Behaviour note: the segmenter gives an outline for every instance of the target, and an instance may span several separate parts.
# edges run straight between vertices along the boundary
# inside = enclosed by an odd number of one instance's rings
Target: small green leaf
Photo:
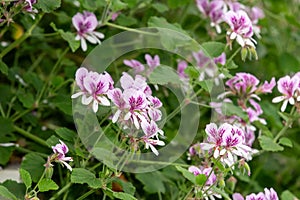
[[[127,8],[128,4],[127,6],[127,3],[125,3],[120,0],[113,0],[112,3],[111,8],[113,13],[114,12],[119,11],[123,9]]]
[[[173,68],[166,66],[163,65],[156,67],[150,75],[149,77],[150,83],[155,84],[157,84],[164,85],[168,83],[181,84],[181,82],[177,74]]]
[[[263,150],[275,152],[278,151],[283,151],[284,149],[283,147],[276,143],[270,138],[266,136],[263,135],[258,137],[260,143],[260,147],[261,146]]]
[[[295,195],[288,190],[284,190],[286,191],[282,192],[281,197],[282,200],[299,200]]]
[[[61,29],[58,29],[54,23],[52,22],[50,25],[53,29],[59,33],[64,40],[68,42],[70,49],[71,47],[72,52],[75,52],[80,46],[80,41],[76,40],[75,41],[75,37],[76,37],[74,33],[69,32],[65,32]]]
[[[35,5],[35,6],[43,11],[43,12],[48,13],[49,13],[55,10],[61,6],[61,0],[38,0],[36,4]]]
[[[29,189],[32,185],[32,180],[30,175],[29,172],[21,168],[20,168],[19,172],[20,172],[21,179],[22,179],[27,189]]]
[[[293,148],[291,147],[293,147],[293,143],[292,142],[289,138],[284,137],[280,138],[279,143],[279,144],[289,147]]]
[[[227,63],[226,64],[227,69],[234,69],[238,68],[238,64],[237,66],[233,60],[231,60]]]
[[[30,93],[29,93],[22,92],[18,94],[18,98],[21,103],[22,103],[25,108],[32,108],[35,102],[35,100],[32,94]]]
[[[93,173],[83,168],[74,168],[71,175],[71,182],[73,183],[82,184],[86,183],[87,184],[92,188],[96,189],[101,187],[102,185],[102,183],[100,179],[97,179]]]
[[[0,186],[0,197],[3,197],[0,199],[7,200],[17,200],[16,196],[9,191],[6,187],[2,186]]]
[[[8,67],[1,59],[0,62],[0,70],[3,74],[7,76],[8,74]]]
[[[184,71],[184,73],[188,75],[190,78],[195,79],[199,78],[200,72],[193,66],[188,66]]]
[[[200,174],[196,176],[196,183],[200,186],[201,186],[205,184],[207,179],[206,175],[202,174]]]
[[[238,116],[245,120],[249,119],[248,118],[248,115],[239,107],[231,103],[223,103],[222,106],[222,113],[224,113],[224,115],[229,116],[237,115]]]
[[[117,21],[117,24],[124,26],[131,26],[135,24],[137,24],[137,22],[138,22],[136,18],[129,16],[123,15],[125,14],[120,14],[117,18],[116,23]]]
[[[153,17],[150,18],[148,22],[148,26],[150,27],[154,27],[170,29],[174,31],[176,31],[182,33],[186,35],[188,35],[186,31],[182,29],[182,27],[178,24],[172,24],[168,22],[165,18],[153,16]]]
[[[59,188],[59,187],[53,180],[44,178],[45,179],[43,179],[39,182],[38,183],[38,187],[40,192],[45,192],[51,190],[58,190]]]
[[[205,91],[210,92],[211,92],[214,84],[214,81],[212,80],[206,80],[204,81],[199,81],[197,82]]]
[[[75,133],[74,131],[64,127],[60,127],[62,128],[59,128],[55,130],[56,134],[62,138],[64,140],[72,142],[74,139],[76,135],[76,131]]]
[[[212,42],[206,42],[202,44],[203,50],[204,48],[204,53],[209,57],[214,58],[219,56],[224,52],[225,48],[226,45],[223,43],[219,42],[215,42],[211,41]]]
[[[213,191],[217,194],[219,194],[223,196],[225,200],[231,200],[230,196],[226,193],[228,192],[225,192],[225,191],[214,186],[214,187],[211,188],[212,190]]]
[[[196,184],[196,179],[195,175],[186,169],[183,168],[179,166],[176,166],[176,169],[183,174],[184,177],[193,183]]]
[[[113,195],[115,198],[125,200],[137,200],[135,197],[127,193],[121,192],[114,192]]]
[[[154,3],[153,2],[152,7],[158,11],[159,13],[163,13],[169,10],[168,6],[164,5],[166,4],[158,3]]]
[[[28,153],[24,158],[21,164],[21,168],[26,170],[27,171],[31,174],[31,177],[34,182],[38,182],[38,181],[43,173],[44,169],[45,169],[44,164],[46,163],[44,159],[39,155],[36,153]]]

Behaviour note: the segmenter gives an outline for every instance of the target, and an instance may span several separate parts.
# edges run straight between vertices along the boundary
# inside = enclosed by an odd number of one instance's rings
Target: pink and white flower
[[[147,150],[150,146],[151,151],[156,155],[160,154],[159,153],[155,147],[155,146],[159,145],[160,146],[164,146],[165,144],[164,142],[159,140],[158,135],[158,134],[163,135],[164,135],[163,131],[162,130],[158,128],[157,124],[152,120],[151,119],[150,123],[145,120],[144,119],[141,123],[141,126],[143,131],[145,135],[142,139],[145,143],[145,147]],[[152,139],[152,138],[156,138],[157,139]]]
[[[209,17],[211,22],[210,24],[211,26],[216,28],[217,33],[221,33],[221,30],[220,23],[224,21],[224,5],[225,7],[224,1],[218,0],[214,0],[210,2],[207,0],[197,0],[196,3],[199,10],[205,17]]]
[[[37,10],[33,8],[33,6],[32,5],[37,3],[37,1],[35,0],[25,0],[25,4],[26,4],[24,8],[27,12],[32,12],[37,13]]]
[[[67,154],[69,150],[67,146],[63,141],[59,140],[60,142],[60,144],[56,144],[55,146],[52,146],[52,149],[54,153],[54,161],[60,163],[61,163],[67,167],[70,171],[72,171],[72,167],[66,162],[73,161],[72,157],[66,157],[65,154]]]
[[[278,196],[276,192],[273,188],[267,189],[269,188],[264,188],[264,193],[262,192],[256,193],[258,194],[252,193],[246,196],[246,198],[245,198],[239,193],[234,193],[232,197],[233,197],[233,200],[279,200]]]
[[[283,95],[273,98],[272,102],[274,103],[278,103],[283,101],[283,103],[281,107],[281,112],[284,112],[286,108],[288,103],[292,105],[296,104],[295,103],[295,99],[299,100],[296,98],[295,93],[296,92],[299,86],[299,82],[300,80],[298,76],[294,76],[291,78],[290,76],[286,76],[281,78],[280,78],[277,83],[278,91]]]
[[[76,82],[79,87],[81,91],[72,95],[71,98],[77,98],[82,95],[82,104],[87,105],[92,104],[93,111],[96,113],[98,110],[98,106],[99,104],[105,106],[110,106],[110,102],[107,98],[106,95],[109,90],[109,89],[113,87],[113,81],[110,75],[106,72],[104,72],[100,74],[96,72],[89,71],[85,68],[82,67],[77,70],[75,77],[76,75]]]
[[[242,10],[239,10],[235,12],[231,10],[226,13],[224,18],[226,23],[230,26],[230,30],[226,32],[230,41],[235,40],[237,41],[240,46],[244,47],[249,46],[255,48],[256,41],[252,38],[253,34],[253,30],[252,23],[246,12]]]
[[[77,13],[74,17],[73,15],[72,21],[73,25],[77,31],[77,35],[75,39],[80,41],[82,50],[85,51],[87,50],[87,45],[86,40],[93,44],[101,44],[101,43],[100,39],[104,39],[104,34],[103,34],[94,30],[98,27],[98,21],[94,13],[88,12],[89,11],[85,11],[82,13]]]
[[[252,154],[257,152],[245,144],[245,134],[243,130],[238,127],[231,125],[227,123],[222,124],[219,129],[215,123],[211,123],[206,126],[205,131],[207,135],[207,142],[200,143],[203,150],[207,150],[213,154],[214,158],[220,157],[221,162],[230,166],[234,164],[236,160],[236,156],[242,157],[248,160],[252,160]]]

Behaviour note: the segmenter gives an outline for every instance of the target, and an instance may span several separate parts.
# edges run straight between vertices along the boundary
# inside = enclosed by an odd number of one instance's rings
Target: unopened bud
[[[258,58],[258,56],[255,48],[253,47],[249,47],[249,52],[252,58],[253,57],[256,61]]]
[[[48,166],[45,170],[45,176],[47,179],[51,179],[53,174],[53,168],[51,165],[49,168]]]
[[[227,186],[228,189],[233,192],[235,190],[236,182],[237,184],[237,179],[233,176],[232,176],[226,180]]]
[[[241,58],[244,62],[246,60],[248,52],[248,49],[245,47],[244,46],[241,50]]]
[[[224,188],[226,185],[225,180],[224,182],[224,178],[222,178],[219,180],[219,184],[220,188]]]

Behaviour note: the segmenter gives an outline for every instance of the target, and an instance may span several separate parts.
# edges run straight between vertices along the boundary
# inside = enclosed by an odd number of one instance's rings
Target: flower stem
[[[31,36],[32,32],[35,28],[39,22],[42,18],[44,14],[43,13],[37,17],[37,19],[33,25],[19,38],[16,40],[6,48],[0,53],[0,59],[2,59],[5,55],[18,46],[25,40],[29,37]]]
[[[14,125],[13,127],[15,130],[16,131],[25,137],[30,139],[36,142],[37,143],[42,145],[46,147],[49,147],[45,140],[42,139],[23,129],[19,127]]]
[[[149,32],[139,30],[137,29],[129,28],[124,26],[118,25],[108,22],[107,22],[102,25],[105,25],[119,29],[127,31],[134,32],[142,34],[155,36],[158,34]]]
[[[68,184],[67,184],[61,189],[52,197],[48,200],[54,200],[68,190],[72,184],[70,181]]]
[[[296,111],[295,107],[296,106],[292,107],[290,114],[291,117],[287,120],[285,125],[276,136],[276,137],[272,140],[276,143],[279,138],[288,130],[293,123],[294,119],[293,117],[294,117]]]
[[[76,199],[79,200],[83,200],[87,198],[85,197],[87,197],[96,191],[93,190],[91,190],[89,191],[78,198]]]

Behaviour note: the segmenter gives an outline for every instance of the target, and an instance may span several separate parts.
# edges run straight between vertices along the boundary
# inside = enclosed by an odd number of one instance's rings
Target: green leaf
[[[204,50],[205,55],[209,57],[214,58],[219,56],[224,52],[225,48],[226,45],[223,43],[211,41],[212,42],[206,42],[202,44],[202,46]]]
[[[237,115],[238,116],[245,120],[249,119],[248,118],[248,115],[239,107],[231,103],[223,103],[222,106],[222,113],[224,113],[224,115],[229,116]]]
[[[196,176],[196,183],[200,186],[201,186],[205,184],[207,179],[206,175],[202,174],[200,174]]]
[[[169,23],[165,18],[153,16],[153,17],[150,18],[148,22],[148,26],[151,27],[156,27],[170,29],[184,34],[188,35],[186,31],[182,29],[182,27],[178,24],[177,23],[173,24]]]
[[[124,26],[131,26],[133,25],[138,23],[136,22],[138,22],[136,18],[129,16],[123,15],[125,14],[120,14],[117,19],[117,21],[116,19],[117,24]]]
[[[142,173],[136,175],[136,177],[139,181],[143,183],[144,187],[143,189],[147,192],[151,194],[154,193],[165,193],[166,189],[163,182],[166,180],[164,176],[161,172],[157,171],[156,172]]]
[[[51,135],[46,141],[47,145],[50,147],[54,146],[59,143],[59,137],[58,139],[55,135]]]
[[[193,66],[188,66],[184,71],[184,73],[188,75],[190,78],[195,79],[199,78],[200,72]]]
[[[45,192],[51,190],[58,190],[59,188],[59,187],[53,180],[44,178],[45,179],[43,179],[39,182],[38,183],[38,187],[40,192]]]
[[[24,184],[23,183],[19,183],[13,180],[7,180],[0,184],[5,187],[13,194],[18,198],[16,199],[24,199],[24,195],[26,191],[26,188]],[[1,196],[0,198],[1,200]]]
[[[30,175],[29,172],[21,168],[19,169],[21,170],[19,170],[21,178],[25,185],[28,190],[32,185],[32,180]]]
[[[44,159],[39,155],[36,153],[28,153],[24,158],[21,164],[21,168],[27,171],[31,174],[31,179],[32,177],[33,182],[38,182],[38,181],[43,173],[44,169],[45,169],[44,164],[46,163]]]
[[[97,188],[101,188],[102,184],[101,180],[96,178],[95,176],[96,175],[91,172],[83,168],[74,168],[71,175],[71,182],[73,183],[82,184],[86,183],[87,184],[92,188],[97,189]]]
[[[279,143],[279,144],[289,147],[293,148],[291,147],[293,147],[293,143],[292,142],[289,138],[284,137],[280,138]]]
[[[113,0],[112,3],[111,8],[113,13],[114,12],[119,11],[123,9],[127,8],[127,4],[123,2],[120,0]]]
[[[137,200],[135,197],[127,193],[121,192],[114,192],[113,195],[115,198],[125,200]]]
[[[196,184],[196,176],[192,173],[186,169],[183,168],[179,166],[176,166],[176,169],[182,173],[184,177],[190,181],[194,184]]]
[[[1,59],[0,62],[0,70],[3,74],[7,76],[8,74],[8,67]]]
[[[209,92],[211,92],[214,85],[214,80],[206,80],[202,81],[198,81],[197,83],[206,91]]]
[[[295,195],[288,190],[284,190],[286,191],[282,192],[281,197],[282,200],[299,200]]]
[[[278,151],[283,151],[284,149],[283,147],[273,141],[272,138],[267,137],[267,136],[262,135],[258,137],[260,143],[260,147],[261,146],[263,150],[275,152]]]
[[[59,128],[55,130],[56,134],[62,138],[64,140],[72,142],[76,136],[76,132],[74,132],[74,131],[64,127],[60,127],[62,128]]]
[[[177,8],[182,7],[191,2],[191,0],[168,0],[168,6],[171,8]]]
[[[76,40],[75,41],[75,37],[76,37],[74,33],[69,32],[65,32],[61,29],[57,29],[56,25],[52,22],[50,25],[53,29],[59,33],[64,40],[68,42],[70,49],[71,47],[72,52],[75,52],[80,46],[80,41]]]
[[[0,197],[2,197],[1,199],[6,200],[10,200],[14,199],[12,200],[17,200],[16,196],[9,191],[6,187],[2,186],[0,186]]]
[[[72,114],[72,101],[69,95],[65,95],[61,94],[57,96],[52,99],[52,103],[60,110],[64,113],[71,116]]]
[[[123,2],[127,4],[129,8],[132,8],[136,6],[139,0],[122,0],[125,1]]]
[[[233,60],[231,60],[227,63],[226,64],[227,69],[234,69],[238,68],[238,64],[237,66]]]
[[[168,83],[181,84],[181,82],[177,74],[173,68],[167,66],[161,65],[157,67],[156,67],[150,75],[149,78],[150,83],[155,84],[157,84],[164,85]]]
[[[154,3],[153,2],[152,7],[158,11],[159,13],[163,13],[169,10],[168,6],[164,5],[166,4],[158,3]]]
[[[12,154],[15,148],[16,147],[9,146],[11,147],[0,147],[0,164],[2,165],[6,165],[9,161]]]
[[[61,6],[61,0],[38,0],[36,4],[35,5],[35,6],[43,11],[43,12],[48,13],[49,13],[53,11]]]
[[[13,130],[13,123],[11,119],[2,117],[1,115],[0,117],[0,130],[1,136],[3,135],[10,134]],[[2,140],[1,142],[3,142]]]
[[[32,94],[30,93],[25,93],[25,90],[24,92],[20,92],[18,95],[18,98],[21,103],[22,103],[25,108],[32,108],[35,102],[35,100]]]

